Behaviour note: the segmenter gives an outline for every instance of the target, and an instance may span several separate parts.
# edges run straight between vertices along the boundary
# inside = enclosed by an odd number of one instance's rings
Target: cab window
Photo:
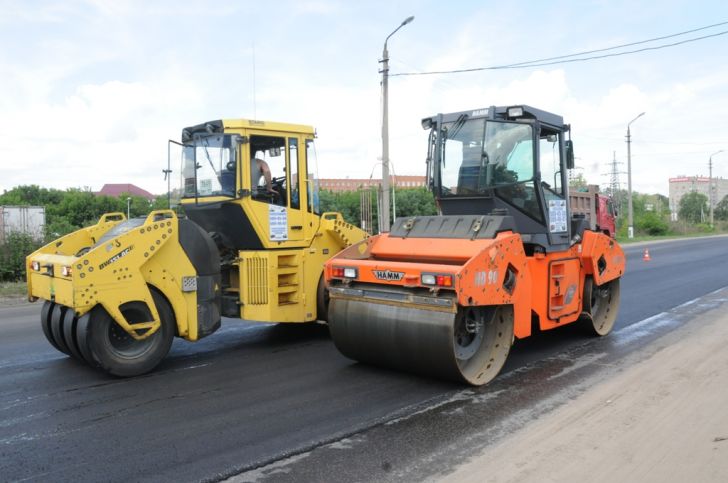
[[[298,168],[298,140],[295,138],[288,138],[289,159],[290,171],[290,207],[296,209],[300,209],[300,184]]]
[[[558,133],[542,129],[539,141],[541,180],[542,185],[545,189],[544,193],[547,199],[555,195],[562,198],[564,197],[562,182],[560,141]]]
[[[251,179],[251,191],[253,199],[264,202],[285,206],[288,199],[288,189],[286,177],[286,143],[284,137],[252,135],[250,139],[250,163],[249,167]]]

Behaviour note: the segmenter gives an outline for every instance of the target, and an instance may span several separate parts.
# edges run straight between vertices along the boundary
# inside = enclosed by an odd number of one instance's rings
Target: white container
[[[34,240],[39,242],[43,240],[44,236],[45,222],[45,208],[42,206],[0,206],[0,244],[4,243],[6,236],[12,233],[24,233],[30,235]]]

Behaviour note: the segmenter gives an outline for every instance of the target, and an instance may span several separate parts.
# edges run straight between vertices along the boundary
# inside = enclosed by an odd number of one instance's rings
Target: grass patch
[[[26,282],[0,282],[0,298],[21,298],[27,296],[27,286]]]

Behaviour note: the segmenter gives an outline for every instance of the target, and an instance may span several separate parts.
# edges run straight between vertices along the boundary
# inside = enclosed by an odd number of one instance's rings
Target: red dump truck
[[[590,185],[585,188],[577,189],[571,189],[569,193],[571,211],[576,214],[584,214],[592,230],[599,231],[611,237],[615,238],[616,226],[616,219],[617,213],[612,199],[599,193],[599,187],[596,185]]]

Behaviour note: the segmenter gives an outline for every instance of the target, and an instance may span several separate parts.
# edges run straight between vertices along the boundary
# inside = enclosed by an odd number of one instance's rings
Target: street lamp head
[[[414,16],[409,16],[393,31],[386,37],[384,45],[384,49],[386,50],[388,40],[391,37],[401,28],[414,20]]]
[[[628,129],[630,125],[645,114],[645,112],[643,112],[638,115],[631,121],[628,124]]]

